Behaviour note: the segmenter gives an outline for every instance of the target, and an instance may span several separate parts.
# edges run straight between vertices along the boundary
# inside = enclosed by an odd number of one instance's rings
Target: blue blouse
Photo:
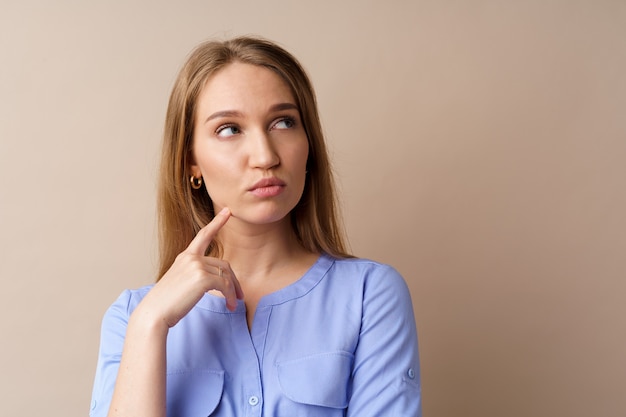
[[[302,278],[294,283],[262,298],[258,304],[251,330],[247,326],[245,306],[241,300],[233,313],[227,309],[223,298],[206,294],[190,312],[169,331],[167,342],[167,417],[221,416],[226,417],[261,416],[271,417],[342,416],[421,416],[421,403],[417,335],[410,295],[403,279],[393,267],[362,259],[338,260],[323,254]],[[94,417],[107,416],[120,361],[128,317],[152,286],[125,291],[108,310],[103,318],[101,342],[90,415]]]

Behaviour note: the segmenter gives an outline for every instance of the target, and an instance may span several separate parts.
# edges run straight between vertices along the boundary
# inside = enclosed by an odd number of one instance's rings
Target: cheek
[[[292,157],[294,161],[296,166],[300,166],[306,168],[306,164],[308,160],[309,148],[308,141],[304,138],[304,143],[295,148],[293,151]]]
[[[214,152],[212,153],[207,153],[196,158],[197,163],[203,177],[204,183],[209,195],[212,199],[217,198],[232,186],[233,179],[237,175],[233,171],[234,167],[231,161],[230,165],[225,158],[221,158]]]
[[[208,191],[222,191],[230,189],[233,187],[233,182],[237,180],[238,175],[226,166],[221,166],[217,164],[210,164],[203,169],[204,177],[204,181]]]
[[[229,169],[233,170],[233,162],[236,159],[232,153],[228,153],[219,147],[209,146],[205,143],[195,148],[194,156],[195,160],[203,175],[205,177],[209,180],[223,176]]]
[[[207,173],[207,177],[205,177],[205,185],[206,191],[213,204],[215,209],[232,205],[234,196],[234,193],[238,188],[230,178],[226,177],[220,173],[215,172],[211,174]]]

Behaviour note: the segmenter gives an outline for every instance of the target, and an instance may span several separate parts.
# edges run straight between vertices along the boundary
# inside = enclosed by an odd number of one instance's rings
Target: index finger
[[[225,207],[215,216],[211,222],[201,229],[187,247],[186,252],[197,255],[204,256],[207,249],[219,230],[223,227],[228,220],[231,214],[230,210]]]

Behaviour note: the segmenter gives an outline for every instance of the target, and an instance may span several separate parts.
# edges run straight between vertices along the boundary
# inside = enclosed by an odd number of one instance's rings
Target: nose
[[[259,132],[250,137],[249,161],[250,165],[254,168],[268,169],[279,165],[280,160],[270,136],[265,132]]]

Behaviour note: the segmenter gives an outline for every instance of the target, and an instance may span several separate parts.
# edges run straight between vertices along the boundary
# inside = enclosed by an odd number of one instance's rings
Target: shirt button
[[[413,369],[411,368],[409,368],[407,372],[407,374],[410,379],[414,379],[415,377],[415,373]]]
[[[251,406],[256,406],[259,402],[259,398],[256,396],[251,396],[248,401]]]

